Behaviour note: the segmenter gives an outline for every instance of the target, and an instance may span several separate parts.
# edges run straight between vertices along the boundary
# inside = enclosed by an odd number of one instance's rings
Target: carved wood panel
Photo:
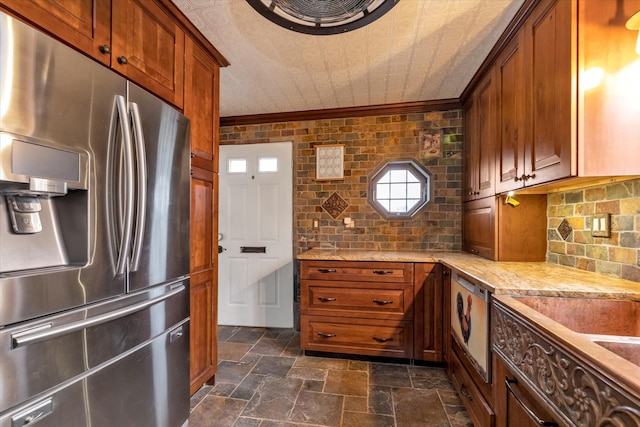
[[[640,426],[640,397],[601,373],[598,369],[590,365],[563,345],[496,301],[494,302],[492,313],[493,337],[493,351],[503,360],[506,365],[548,408],[553,415],[567,425],[580,427],[601,426]]]

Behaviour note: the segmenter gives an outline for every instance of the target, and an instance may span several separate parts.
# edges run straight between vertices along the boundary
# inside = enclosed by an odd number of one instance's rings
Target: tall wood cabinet
[[[216,172],[218,157],[218,138],[219,66],[211,56],[191,39],[187,37],[185,53],[185,106],[184,113],[191,119],[191,190],[192,194],[191,229],[191,394],[205,383],[212,380],[216,372],[217,362],[217,261],[218,176]]]
[[[190,332],[191,394],[202,385],[214,379],[217,363],[217,208],[218,182],[217,178],[219,110],[219,68],[229,64],[204,38],[170,0],[0,0],[0,9],[14,15],[47,32],[58,39],[120,73],[132,81],[172,104],[190,119],[191,141],[191,231]]]

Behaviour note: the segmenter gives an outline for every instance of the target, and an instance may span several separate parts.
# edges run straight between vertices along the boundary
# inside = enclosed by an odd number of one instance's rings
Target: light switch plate
[[[605,213],[603,214],[596,214],[592,216],[592,223],[591,232],[592,236],[597,237],[610,237],[611,232],[610,219],[610,213]]]

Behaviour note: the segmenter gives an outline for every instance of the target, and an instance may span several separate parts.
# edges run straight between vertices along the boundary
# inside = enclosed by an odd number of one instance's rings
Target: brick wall
[[[461,173],[462,128],[461,109],[441,112],[318,120],[221,127],[221,145],[293,141],[294,151],[294,238],[297,252],[313,247],[330,247],[360,249],[403,250],[459,250],[461,246]],[[418,159],[431,173],[432,186],[431,203],[413,218],[405,220],[388,220],[381,217],[367,202],[367,178],[387,160]],[[324,144],[345,144],[344,181],[315,181],[315,146]],[[420,130],[443,130],[442,155],[431,158],[421,158],[419,135]],[[346,210],[336,218],[329,215],[321,204],[335,192],[349,204]],[[346,228],[343,224],[344,217],[350,217],[355,223],[355,228]],[[313,220],[318,220],[319,228],[313,228]]]
[[[565,265],[585,270],[636,281],[640,281],[640,179],[618,183],[548,195],[548,237],[547,262]],[[597,213],[611,213],[611,234],[609,238],[592,236],[590,231],[592,227],[591,216]],[[572,231],[564,241],[558,229],[565,218],[571,226]]]

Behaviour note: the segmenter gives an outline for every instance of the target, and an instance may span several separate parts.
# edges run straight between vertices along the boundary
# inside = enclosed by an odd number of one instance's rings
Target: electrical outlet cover
[[[610,237],[611,232],[610,215],[611,214],[606,213],[602,214],[596,214],[592,216],[592,223],[591,232],[592,236],[597,237]]]

